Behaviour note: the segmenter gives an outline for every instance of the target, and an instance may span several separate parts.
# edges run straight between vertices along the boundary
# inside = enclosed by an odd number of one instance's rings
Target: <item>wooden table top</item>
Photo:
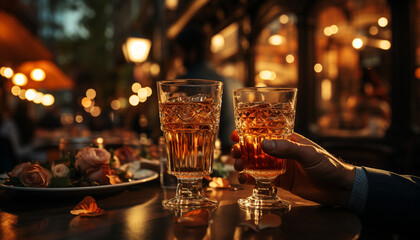
[[[320,239],[324,240],[333,239],[355,239],[361,234],[361,222],[354,214],[342,209],[321,206],[315,203],[300,198],[286,191],[279,189],[278,196],[292,203],[292,210],[288,213],[281,215],[281,227],[264,229],[256,232],[239,224],[247,220],[257,221],[255,218],[258,213],[241,210],[236,203],[237,199],[249,196],[253,190],[251,186],[243,186],[233,189],[223,189],[204,191],[207,197],[218,200],[219,206],[211,212],[211,220],[209,224],[203,227],[189,228],[174,222],[175,213],[163,209],[161,204],[162,200],[172,198],[175,194],[175,190],[161,189],[158,179],[153,181],[132,186],[122,191],[102,196],[94,196],[97,201],[98,206],[106,211],[105,215],[96,217],[83,217],[70,214],[70,210],[80,202],[84,196],[69,196],[62,198],[39,195],[24,195],[6,190],[0,190],[0,239],[87,239],[91,240],[96,239]]]

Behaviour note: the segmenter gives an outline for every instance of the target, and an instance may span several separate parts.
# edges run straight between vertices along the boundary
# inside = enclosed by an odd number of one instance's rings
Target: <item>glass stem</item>
[[[178,183],[176,192],[176,196],[179,198],[184,199],[192,199],[203,198],[202,193],[202,178],[194,178],[192,179],[178,179]]]
[[[256,179],[256,184],[253,190],[253,197],[263,200],[266,199],[273,199],[277,198],[277,188],[272,184],[272,180],[262,179]]]

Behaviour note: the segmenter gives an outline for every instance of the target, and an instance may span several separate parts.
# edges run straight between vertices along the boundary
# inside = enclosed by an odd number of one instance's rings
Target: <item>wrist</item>
[[[340,187],[340,195],[338,205],[341,207],[347,207],[352,193],[356,170],[355,166],[351,165],[345,165],[344,168],[344,172],[343,176],[344,176],[342,183]]]

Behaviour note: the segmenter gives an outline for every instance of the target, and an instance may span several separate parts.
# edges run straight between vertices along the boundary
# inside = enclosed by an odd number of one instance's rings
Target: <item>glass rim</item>
[[[193,85],[208,85],[206,86],[217,85],[215,86],[222,84],[223,86],[223,82],[217,80],[205,79],[195,79],[191,78],[193,79],[181,79],[163,80],[157,81],[157,84],[160,85],[186,85],[184,86],[191,85],[192,87],[192,83],[196,83]]]
[[[234,94],[236,92],[268,92],[272,91],[279,92],[297,92],[298,89],[296,88],[275,87],[274,87],[243,87],[245,88],[241,88],[233,90]]]

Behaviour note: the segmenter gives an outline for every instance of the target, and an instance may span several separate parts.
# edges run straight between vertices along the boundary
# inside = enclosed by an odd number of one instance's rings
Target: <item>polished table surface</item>
[[[211,219],[207,226],[193,228],[185,227],[174,221],[176,213],[162,209],[161,201],[175,196],[175,191],[161,188],[158,179],[150,182],[139,184],[124,190],[105,195],[93,196],[97,201],[98,206],[107,212],[102,216],[94,217],[83,217],[70,214],[70,210],[80,202],[84,196],[72,195],[64,197],[23,194],[0,189],[0,239],[150,239],[324,239],[357,239],[361,232],[361,223],[355,215],[343,209],[324,207],[297,197],[290,193],[279,189],[278,196],[292,203],[292,208],[290,212],[281,215],[281,223],[280,227],[263,229],[258,232],[240,224],[248,220],[255,221],[259,213],[243,211],[239,208],[236,202],[238,198],[249,196],[253,189],[249,186],[239,186],[232,189],[226,189],[206,190],[204,194],[210,198],[218,200],[219,206],[211,212]]]

